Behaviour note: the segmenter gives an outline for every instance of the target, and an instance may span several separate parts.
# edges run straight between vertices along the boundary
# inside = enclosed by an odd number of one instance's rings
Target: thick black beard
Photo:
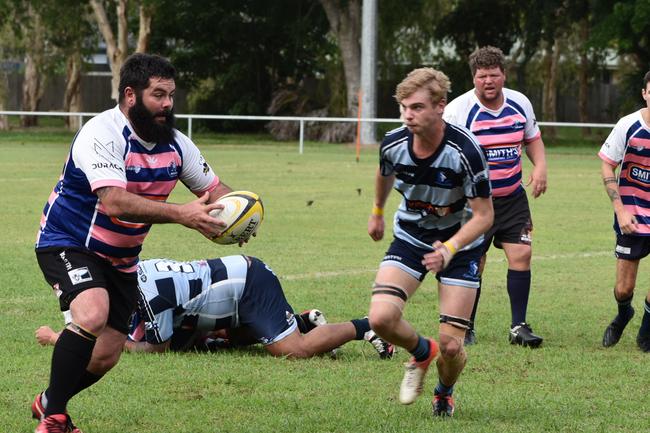
[[[173,109],[153,114],[145,107],[140,97],[136,97],[136,104],[128,109],[128,116],[138,136],[147,142],[158,143],[163,144],[172,143],[174,136],[175,117]],[[157,115],[165,115],[165,121],[162,125],[153,118]]]

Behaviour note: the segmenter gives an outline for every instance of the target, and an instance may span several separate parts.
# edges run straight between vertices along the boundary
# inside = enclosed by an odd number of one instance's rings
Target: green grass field
[[[336,361],[324,356],[302,362],[271,358],[261,348],[206,354],[123,355],[121,363],[99,383],[72,399],[68,410],[85,433],[160,432],[628,432],[648,431],[647,393],[650,388],[650,358],[638,350],[634,342],[648,282],[648,266],[642,263],[634,305],[638,313],[618,345],[605,351],[600,344],[602,332],[615,313],[612,291],[614,275],[612,212],[600,180],[596,146],[549,147],[549,189],[544,197],[531,201],[535,225],[533,284],[528,317],[536,332],[546,337],[543,347],[534,351],[509,345],[507,337],[510,315],[505,284],[506,266],[500,251],[490,251],[477,323],[478,344],[469,348],[469,362],[456,388],[457,412],[452,420],[431,419],[430,398],[436,379],[435,368],[429,375],[426,394],[410,407],[398,404],[397,395],[407,353],[401,350],[391,361],[380,361],[369,344],[355,341],[342,348]],[[352,147],[307,143],[304,155],[298,155],[296,143],[283,144],[243,137],[220,140],[210,135],[195,139],[221,178],[235,188],[257,191],[265,202],[266,218],[257,237],[240,250],[237,246],[219,246],[183,227],[168,225],[153,227],[141,257],[204,258],[243,252],[263,259],[280,275],[288,299],[295,309],[318,307],[333,322],[366,315],[374,272],[390,240],[374,243],[365,232],[373,197],[373,179],[377,158],[376,149],[364,150],[357,164]],[[62,326],[58,305],[36,264],[32,248],[42,207],[60,173],[72,134],[0,133],[0,175],[4,184],[0,216],[4,233],[0,242],[0,366],[0,431],[31,432],[37,423],[30,419],[29,406],[34,395],[47,385],[51,348],[38,347],[32,334],[39,325]],[[423,334],[436,335],[438,313],[435,280],[429,276],[406,310],[406,316]],[[189,200],[191,195],[180,186],[170,200],[178,202]],[[398,198],[393,195],[388,207],[395,208]]]

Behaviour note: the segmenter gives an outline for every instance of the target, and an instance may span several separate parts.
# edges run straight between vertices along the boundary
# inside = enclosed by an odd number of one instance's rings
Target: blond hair
[[[506,60],[504,55],[501,49],[491,46],[487,46],[476,49],[469,57],[469,64],[472,77],[474,77],[478,69],[489,69],[497,67],[503,72],[505,72]]]
[[[423,89],[427,90],[431,98],[431,102],[434,104],[447,97],[447,93],[450,91],[451,83],[448,77],[442,72],[432,68],[420,68],[412,71],[397,85],[396,92],[394,96],[398,103],[414,94],[418,90]]]

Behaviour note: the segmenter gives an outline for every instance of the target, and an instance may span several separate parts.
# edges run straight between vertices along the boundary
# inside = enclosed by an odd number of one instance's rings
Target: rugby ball
[[[221,220],[226,224],[226,228],[221,235],[212,239],[216,243],[224,245],[231,244],[236,244],[248,240],[251,235],[256,232],[264,217],[264,208],[262,202],[257,194],[247,191],[234,191],[219,198],[216,203],[223,205],[223,209],[216,209],[210,212],[210,215]]]

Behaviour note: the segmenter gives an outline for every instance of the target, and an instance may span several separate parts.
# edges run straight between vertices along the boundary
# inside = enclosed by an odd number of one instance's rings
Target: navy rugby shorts
[[[270,268],[258,258],[252,258],[252,262],[247,275],[243,296],[239,302],[238,311],[240,325],[250,328],[255,338],[262,343],[267,345],[283,339],[297,329],[297,324],[293,310],[286,299],[279,280]]]
[[[482,245],[468,250],[458,251],[446,268],[436,274],[436,279],[443,284],[454,286],[473,288],[479,288],[479,264],[483,249]],[[380,266],[395,266],[400,268],[418,280],[423,281],[428,271],[421,262],[425,253],[430,253],[433,249],[425,249],[417,247],[399,238],[394,238],[381,263]]]

